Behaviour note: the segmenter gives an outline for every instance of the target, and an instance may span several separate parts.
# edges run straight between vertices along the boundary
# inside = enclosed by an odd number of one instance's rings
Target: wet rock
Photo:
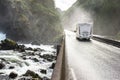
[[[19,56],[24,60],[28,59],[25,57],[28,56],[24,53],[21,54],[23,55]]]
[[[47,62],[47,60],[42,60],[43,62]]]
[[[5,73],[0,72],[0,76],[1,75]]]
[[[28,50],[32,50],[32,51],[34,50],[30,47],[25,49]]]
[[[53,64],[49,67],[52,69],[54,69],[55,65],[55,63],[51,63]]]
[[[22,76],[17,79],[19,80],[35,80],[31,78],[33,77],[27,76],[29,77],[23,76]],[[37,80],[37,79],[36,78],[36,80]]]
[[[9,69],[14,69],[15,67],[14,66],[10,66]]]
[[[5,66],[5,64],[1,62],[0,65],[0,69],[3,69]]]
[[[26,56],[22,56],[22,59],[25,60],[27,59]]]
[[[47,74],[47,71],[43,69],[42,69],[39,71],[43,74]]]
[[[55,54],[56,52],[57,51],[53,51],[51,52]]]
[[[41,52],[46,50],[39,48],[35,48],[35,50]]]
[[[30,57],[29,55],[28,59],[32,59],[31,55]]]
[[[9,75],[9,78],[15,79],[18,75],[17,73],[13,72],[12,71]]]
[[[28,55],[35,56],[34,52],[27,52],[26,54]]]
[[[33,49],[34,52],[39,51],[36,47],[35,49]]]
[[[54,61],[52,58],[47,58],[47,61],[51,62]]]
[[[27,48],[26,49],[25,45],[19,45],[14,41],[10,39],[4,39],[6,40],[2,40],[0,44],[0,50],[15,50],[21,52],[25,52],[25,50],[30,50],[34,51],[31,47]]]
[[[36,58],[31,59],[35,61],[35,62],[39,62],[40,61]]]
[[[50,62],[54,61],[56,58],[56,56],[48,54],[45,54],[41,56],[40,57],[45,59]]]
[[[2,47],[0,49],[3,50],[12,50],[18,47],[18,45],[15,41],[8,39],[4,39],[6,40],[2,40],[0,46]]]
[[[29,70],[22,76],[31,76],[33,78],[39,78],[37,79],[42,80],[42,78],[36,73],[30,70]]]
[[[2,47],[0,43],[0,50],[2,50]]]
[[[44,76],[42,80],[51,80],[49,78],[45,77]]]
[[[1,61],[6,61],[6,59],[2,58],[0,58]]]
[[[17,51],[21,52],[25,52],[25,46],[23,45],[19,45],[17,49]]]
[[[56,47],[57,51],[56,52],[58,56],[61,46],[62,45],[57,45]]]

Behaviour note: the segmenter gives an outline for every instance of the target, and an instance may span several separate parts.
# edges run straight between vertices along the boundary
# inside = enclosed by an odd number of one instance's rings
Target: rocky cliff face
[[[96,34],[106,36],[120,36],[120,26],[119,28],[120,24],[120,14],[119,16],[120,10],[120,0],[114,0],[116,1],[110,0],[85,0],[87,1],[83,0],[85,1],[81,0],[78,0],[79,5],[78,3],[79,7],[80,5],[86,9],[86,10],[91,12],[95,14],[91,14],[93,15],[94,23],[94,34]]]
[[[54,1],[52,0],[0,0],[0,31],[7,34],[6,35],[7,37],[17,41],[28,42],[45,43],[52,43],[56,41],[60,36],[62,34],[62,30],[58,13],[54,6]]]
[[[81,7],[85,9],[87,12],[91,14],[94,22],[94,34],[106,36],[115,37],[117,40],[117,38],[120,39],[120,15],[119,16],[120,10],[120,0],[114,0],[116,1],[110,0],[77,0],[77,2],[66,12],[68,13],[64,13],[70,16],[74,14],[72,13],[75,13],[76,10],[75,10],[77,7],[79,11]],[[69,19],[69,17],[66,18]],[[80,11],[79,14],[80,16]]]

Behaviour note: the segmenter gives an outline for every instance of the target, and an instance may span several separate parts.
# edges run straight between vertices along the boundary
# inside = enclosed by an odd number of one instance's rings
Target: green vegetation
[[[82,8],[81,7],[85,9],[86,11],[90,12],[93,17],[94,21],[94,34],[106,36],[114,36],[118,38],[120,35],[119,36],[120,30],[120,26],[119,28],[120,24],[119,22],[120,20],[120,14],[119,16],[120,10],[120,0],[78,0],[75,5],[72,6],[74,7],[78,7]]]
[[[111,0],[78,0],[77,4],[78,2],[78,6],[81,6],[87,9],[87,10],[91,10],[97,13],[101,12],[105,12],[104,13],[109,11],[110,12],[113,10],[119,9],[120,5],[119,6],[120,1],[118,0],[115,1]]]
[[[66,23],[67,23],[67,25],[71,26],[73,23],[76,14],[77,15],[79,15],[79,11],[81,7],[82,8],[86,10],[86,12],[90,13],[92,16],[94,23],[94,31],[93,29],[94,34],[99,35],[101,35],[106,36],[111,38],[111,37],[115,39],[119,39],[120,40],[120,15],[119,16],[120,10],[120,0],[77,0],[77,2],[70,8],[66,11],[63,18],[63,22]],[[77,14],[76,13],[77,11]]]
[[[8,50],[15,49],[18,45],[15,41],[8,39],[4,39],[6,40],[2,40],[0,44],[0,50]]]
[[[54,43],[54,39],[59,36],[62,35],[62,31],[63,31],[61,26],[59,14],[57,10],[55,9],[54,2],[53,0],[1,0],[0,3],[0,12],[4,14],[4,16],[3,17],[0,13],[0,17],[5,18],[3,19],[5,20],[0,22],[1,23],[0,30],[5,33],[6,33],[7,37],[17,41],[28,42],[37,42],[36,44],[44,43],[42,44]],[[3,10],[4,8],[4,12]]]

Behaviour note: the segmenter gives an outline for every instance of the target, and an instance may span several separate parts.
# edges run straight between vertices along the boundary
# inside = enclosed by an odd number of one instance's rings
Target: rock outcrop
[[[6,33],[7,38],[14,39],[12,40],[18,41],[30,43],[31,42],[35,44],[39,44],[42,43],[46,44],[55,42],[59,39],[60,39],[62,32],[62,28],[60,22],[59,14],[57,10],[55,9],[54,2],[53,0],[0,0],[0,30],[1,32]]]
[[[112,37],[116,39],[118,38],[120,40],[120,15],[119,16],[120,10],[120,0],[114,0],[116,1],[110,0],[77,0],[77,1],[69,10],[65,12],[65,16],[63,17],[67,16],[69,16],[65,18],[69,21],[70,18],[70,21],[73,17],[75,19],[74,22],[75,20],[77,24],[77,21],[80,22],[79,18],[78,20],[74,17],[76,16],[72,17],[70,16],[73,16],[76,11],[77,13],[79,9],[80,10],[82,8],[86,10],[86,12],[90,13],[92,17],[94,25],[93,23],[94,28],[93,26],[93,31],[95,35],[99,35],[108,37]],[[80,11],[78,14],[75,15],[78,15],[79,16]],[[77,11],[76,9],[77,7]],[[71,20],[70,22],[72,22]],[[70,24],[71,26],[71,23]]]
[[[36,73],[30,70],[29,70],[22,76],[31,76],[33,78],[39,78],[37,79],[42,80],[42,78]]]
[[[120,10],[120,0],[114,0],[116,1],[110,0],[88,0],[84,1],[82,0],[78,0],[79,5],[80,5],[86,9],[88,11],[92,12],[94,23],[94,34],[99,35],[106,36],[110,37],[109,36],[117,37],[116,35],[120,36],[120,26],[119,28],[120,24],[119,25],[120,18],[120,14],[119,16]]]
[[[2,40],[0,44],[0,49],[3,50],[10,50],[15,49],[19,46],[18,45],[15,41],[8,39],[4,39],[6,40]]]

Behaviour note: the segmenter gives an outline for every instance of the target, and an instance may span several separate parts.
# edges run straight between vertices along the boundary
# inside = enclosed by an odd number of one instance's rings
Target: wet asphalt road
[[[65,31],[66,35],[66,57],[68,61],[69,68],[72,70],[74,77],[76,77],[77,80],[120,80],[120,48],[115,47],[110,45],[93,40],[92,39],[89,43],[89,41],[80,41],[76,40],[75,33],[74,33],[70,31]]]

